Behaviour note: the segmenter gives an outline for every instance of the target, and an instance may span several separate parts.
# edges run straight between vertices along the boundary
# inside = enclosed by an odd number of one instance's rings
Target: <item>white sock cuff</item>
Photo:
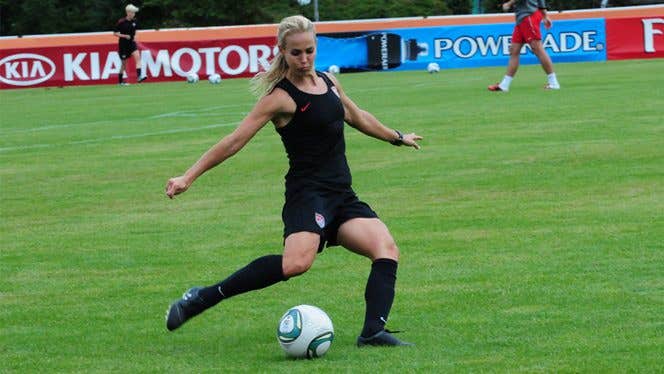
[[[505,91],[509,90],[509,87],[513,78],[514,77],[512,77],[505,75],[499,85],[499,86],[501,89],[501,90]]]

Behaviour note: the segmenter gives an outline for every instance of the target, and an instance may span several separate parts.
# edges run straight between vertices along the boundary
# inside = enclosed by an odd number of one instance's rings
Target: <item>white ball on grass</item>
[[[427,71],[430,73],[437,73],[440,71],[440,67],[438,63],[432,62],[427,65]]]
[[[199,81],[199,78],[198,74],[194,73],[188,73],[186,77],[187,82],[190,83],[195,83]]]
[[[208,78],[208,81],[212,84],[217,84],[221,83],[221,77],[219,74],[213,73],[215,74],[211,74]]]
[[[326,353],[330,347],[334,337],[334,331],[331,319],[322,309],[309,305],[298,305],[288,310],[280,319],[277,329],[277,338],[281,346],[288,356],[296,358],[313,358],[320,357]]]

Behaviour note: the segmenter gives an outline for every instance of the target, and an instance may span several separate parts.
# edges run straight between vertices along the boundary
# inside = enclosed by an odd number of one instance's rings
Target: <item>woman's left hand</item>
[[[404,134],[403,137],[402,141],[403,145],[414,147],[414,148],[419,150],[420,148],[419,144],[416,142],[423,139],[423,137],[418,135],[414,133],[410,133],[408,134]]]

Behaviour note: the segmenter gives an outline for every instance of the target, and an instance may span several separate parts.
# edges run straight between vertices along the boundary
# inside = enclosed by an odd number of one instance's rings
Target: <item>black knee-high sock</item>
[[[372,267],[367,283],[365,294],[366,308],[364,326],[361,335],[364,337],[369,337],[383,330],[387,320],[393,301],[395,293],[395,286],[398,263],[391,259],[386,259],[382,258],[373,262]]]
[[[142,70],[141,68],[136,68],[137,75],[137,79],[139,79],[140,81]]]
[[[282,255],[268,255],[256,259],[244,267],[238,270],[227,278],[216,284],[202,289],[199,294],[208,308],[215,305],[224,299],[243,293],[254,290],[261,289],[282,281],[287,280],[283,274],[282,263]]]
[[[119,73],[121,74],[118,74],[118,83],[122,83],[123,81],[123,73]]]

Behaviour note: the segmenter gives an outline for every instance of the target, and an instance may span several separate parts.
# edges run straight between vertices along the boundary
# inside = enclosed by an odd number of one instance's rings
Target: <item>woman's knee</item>
[[[375,250],[372,251],[371,259],[374,261],[378,259],[384,258],[391,259],[398,262],[399,256],[399,249],[397,245],[393,239],[389,238],[380,242],[375,246]]]
[[[385,250],[388,257],[389,258],[398,261],[400,252],[398,247],[395,241],[393,240],[392,240],[386,244],[386,248]]]
[[[319,238],[315,237],[308,238],[306,234],[287,238],[282,261],[283,274],[287,277],[293,277],[304,273],[310,269],[317,253]]]
[[[302,274],[308,271],[311,267],[313,263],[313,257],[287,257],[285,256],[282,263],[283,271],[285,277],[289,278],[297,276]]]

